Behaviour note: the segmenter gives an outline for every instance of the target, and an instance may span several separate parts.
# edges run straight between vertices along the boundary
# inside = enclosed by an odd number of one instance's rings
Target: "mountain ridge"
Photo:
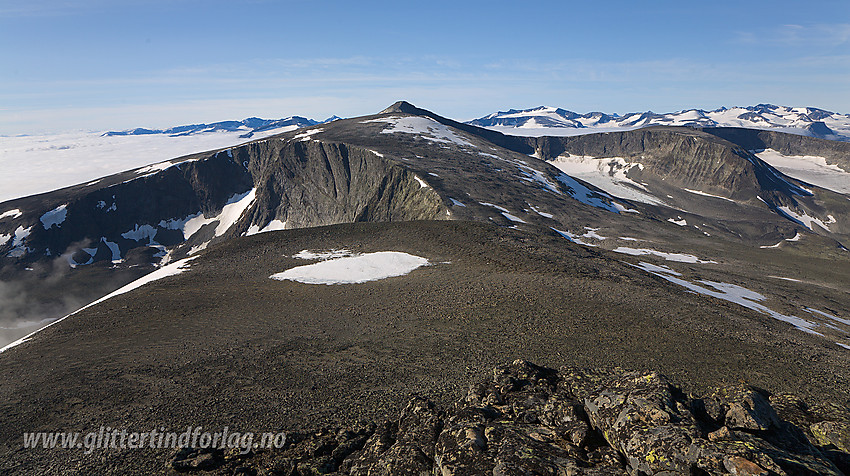
[[[559,108],[544,106],[527,109],[511,109],[490,114],[466,123],[519,135],[569,135],[629,129],[657,125],[668,125],[709,128],[714,127],[742,127],[786,132],[831,140],[850,141],[850,114],[841,114],[813,107],[793,107],[760,104],[753,106],[722,108],[712,110],[688,109],[670,113],[635,112],[622,115],[593,112],[582,114]]]

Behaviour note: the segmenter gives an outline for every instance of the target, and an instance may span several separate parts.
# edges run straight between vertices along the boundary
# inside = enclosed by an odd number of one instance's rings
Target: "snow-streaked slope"
[[[841,193],[850,194],[850,171],[846,171],[834,164],[828,164],[826,158],[814,156],[788,156],[771,149],[761,151],[753,151],[756,156],[787,175],[814,185]]]
[[[697,293],[728,301],[770,316],[776,319],[790,324],[799,330],[816,335],[824,336],[820,333],[813,330],[819,324],[794,316],[782,314],[771,309],[760,303],[767,298],[758,293],[737,285],[727,283],[704,280],[700,280],[701,285],[680,278],[681,274],[671,270],[641,262],[637,267],[642,269],[654,275],[684,287],[689,290]]]
[[[771,130],[828,139],[850,141],[850,115],[835,113],[816,108],[775,106],[767,104],[761,104],[756,106],[724,108],[709,111],[692,109],[669,113],[658,114],[651,111],[621,115],[596,112],[581,114],[557,108],[547,107],[499,112],[467,122],[471,124],[508,134],[526,136],[568,136],[593,133],[631,130],[653,125],[712,127],[736,127]]]
[[[246,131],[224,131],[175,136],[161,134],[104,136],[102,132],[86,132],[33,136],[0,137],[0,202],[88,182],[98,178],[193,153],[232,146],[252,140],[297,129],[297,125],[257,132],[249,139],[239,137]]]
[[[401,133],[417,135],[426,140],[438,143],[451,143],[462,146],[474,147],[474,145],[461,137],[453,130],[442,124],[428,117],[402,117],[393,116],[389,117],[362,121],[362,123],[386,123],[391,125],[382,131],[383,134]]]
[[[183,259],[164,266],[142,277],[91,303],[59,319],[53,321],[41,328],[1,348],[0,353],[24,343],[28,341],[37,333],[45,328],[57,323],[83,310],[119,295],[129,292],[156,280],[182,273],[189,268],[189,262],[197,256]]]

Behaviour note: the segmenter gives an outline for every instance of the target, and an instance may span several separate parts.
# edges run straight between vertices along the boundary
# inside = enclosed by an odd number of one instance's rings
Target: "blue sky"
[[[136,127],[156,127],[258,116],[268,118],[302,115],[318,119],[374,113],[400,98],[455,119],[472,119],[498,110],[550,105],[581,112],[670,111],[763,103],[817,107],[850,114],[850,4],[847,0],[638,1],[403,1],[139,0],[0,0],[0,135],[84,129],[100,130]]]

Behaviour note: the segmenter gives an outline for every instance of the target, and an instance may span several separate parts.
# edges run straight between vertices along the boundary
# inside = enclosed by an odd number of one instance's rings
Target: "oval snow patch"
[[[429,264],[427,259],[401,252],[393,252],[385,251],[338,258],[308,265],[298,266],[270,276],[271,279],[282,280],[290,280],[308,284],[351,284],[383,279],[407,274],[416,268]]]

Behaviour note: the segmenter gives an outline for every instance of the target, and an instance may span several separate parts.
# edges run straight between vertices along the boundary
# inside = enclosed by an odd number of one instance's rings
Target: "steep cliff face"
[[[287,228],[294,228],[360,221],[400,221],[422,219],[440,219],[447,215],[439,197],[431,188],[422,186],[412,171],[389,161],[369,150],[340,143],[328,143],[314,140],[302,141],[284,141],[275,139],[247,145],[237,151],[237,155],[257,163],[252,166],[256,171],[257,205],[250,210],[245,224],[264,227],[273,220],[285,221]]]

